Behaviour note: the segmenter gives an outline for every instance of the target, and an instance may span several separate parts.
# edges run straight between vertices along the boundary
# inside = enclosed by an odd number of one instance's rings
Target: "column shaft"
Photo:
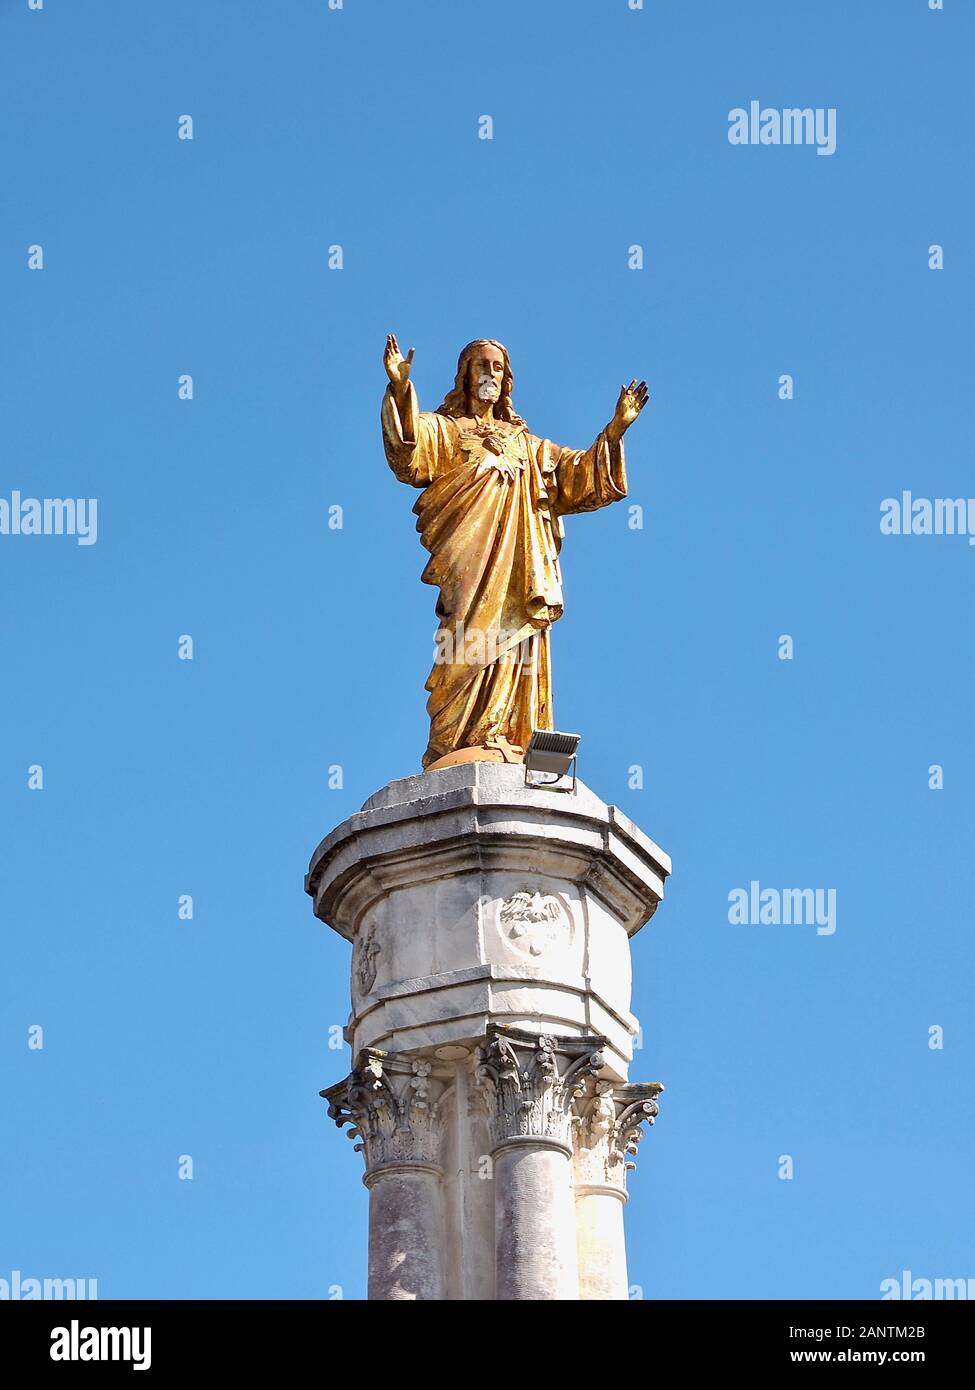
[[[443,1264],[444,1246],[440,1176],[435,1168],[416,1165],[380,1168],[366,1175],[365,1181],[370,1190],[369,1223],[368,1300],[443,1300],[446,1296]]]
[[[496,1300],[577,1300],[579,1296],[574,1203],[569,1153],[559,1146],[529,1140],[507,1144],[494,1153],[496,1256]]]
[[[613,1189],[581,1186],[576,1192],[576,1213],[579,1280],[579,1299],[584,1300],[627,1300],[629,1296],[623,1214],[625,1195]]]

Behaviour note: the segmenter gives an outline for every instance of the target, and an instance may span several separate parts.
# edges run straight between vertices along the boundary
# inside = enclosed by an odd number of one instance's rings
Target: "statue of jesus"
[[[381,409],[386,459],[398,480],[423,490],[414,508],[422,544],[431,556],[421,579],[439,588],[437,654],[427,683],[430,736],[422,767],[426,770],[464,760],[520,761],[533,731],[553,728],[549,632],[564,610],[559,558],[565,514],[595,510],[627,495],[622,436],[647,403],[648,389],[644,381],[622,385],[613,417],[587,451],[572,450],[533,435],[512,404],[513,379],[507,349],[495,340],[474,340],[461,351],[454,386],[435,413],[421,412],[411,377],[414,348],[403,358],[394,335],[388,336],[383,360],[389,381]]]

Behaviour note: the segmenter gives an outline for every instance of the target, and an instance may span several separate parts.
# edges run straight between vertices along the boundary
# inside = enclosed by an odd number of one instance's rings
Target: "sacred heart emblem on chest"
[[[499,430],[466,431],[461,438],[461,445],[470,463],[475,466],[488,465],[504,476],[511,477],[525,467],[525,451],[521,432],[507,432]]]

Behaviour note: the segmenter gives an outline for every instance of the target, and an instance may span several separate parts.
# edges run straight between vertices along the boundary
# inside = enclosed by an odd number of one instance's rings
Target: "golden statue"
[[[454,386],[435,413],[421,413],[410,375],[415,349],[403,358],[394,335],[388,336],[383,360],[389,381],[381,410],[386,459],[398,480],[423,490],[414,508],[423,546],[431,553],[422,581],[439,587],[437,653],[426,687],[431,728],[423,769],[469,760],[519,761],[534,729],[553,729],[549,629],[564,609],[558,556],[565,514],[595,510],[627,495],[622,435],[648,402],[647,383],[635,381],[621,388],[613,417],[587,452],[572,450],[532,435],[512,404],[513,379],[507,349],[495,340],[475,340],[461,351]]]

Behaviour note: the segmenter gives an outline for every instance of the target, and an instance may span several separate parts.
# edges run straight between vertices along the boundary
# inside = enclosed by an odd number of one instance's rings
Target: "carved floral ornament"
[[[599,1075],[606,1063],[597,1038],[568,1038],[493,1029],[471,1059],[471,1101],[487,1121],[495,1148],[517,1140],[545,1140],[574,1154],[574,1179],[577,1185],[609,1186],[625,1194],[626,1172],[633,1167],[644,1124],[652,1125],[658,1114],[659,1083],[618,1084]],[[347,1124],[357,1152],[363,1153],[368,1173],[382,1166],[441,1165],[447,1103],[453,1085],[450,1072],[423,1057],[405,1057],[367,1049],[347,1079],[320,1093],[328,1102],[328,1114],[340,1128]]]
[[[513,1035],[495,1031],[474,1058],[474,1078],[497,1146],[515,1138],[548,1138],[575,1150],[577,1181],[610,1185],[625,1191],[625,1172],[631,1168],[645,1124],[652,1125],[659,1112],[657,1098],[664,1088],[658,1083],[624,1085],[599,1076],[606,1063],[597,1038],[555,1038],[550,1035]]]
[[[444,1128],[443,1102],[450,1084],[433,1073],[433,1064],[424,1058],[403,1058],[369,1049],[360,1056],[359,1063],[346,1080],[320,1093],[328,1102],[328,1113],[338,1126],[350,1125],[348,1138],[355,1140],[355,1150],[364,1154],[367,1172],[384,1165],[419,1164],[439,1166]]]
[[[577,1106],[574,1121],[575,1179],[577,1184],[607,1185],[625,1193],[626,1172],[634,1169],[638,1145],[644,1134],[643,1125],[652,1126],[659,1113],[658,1097],[664,1089],[660,1083],[618,1085],[603,1079],[596,1079]]]

